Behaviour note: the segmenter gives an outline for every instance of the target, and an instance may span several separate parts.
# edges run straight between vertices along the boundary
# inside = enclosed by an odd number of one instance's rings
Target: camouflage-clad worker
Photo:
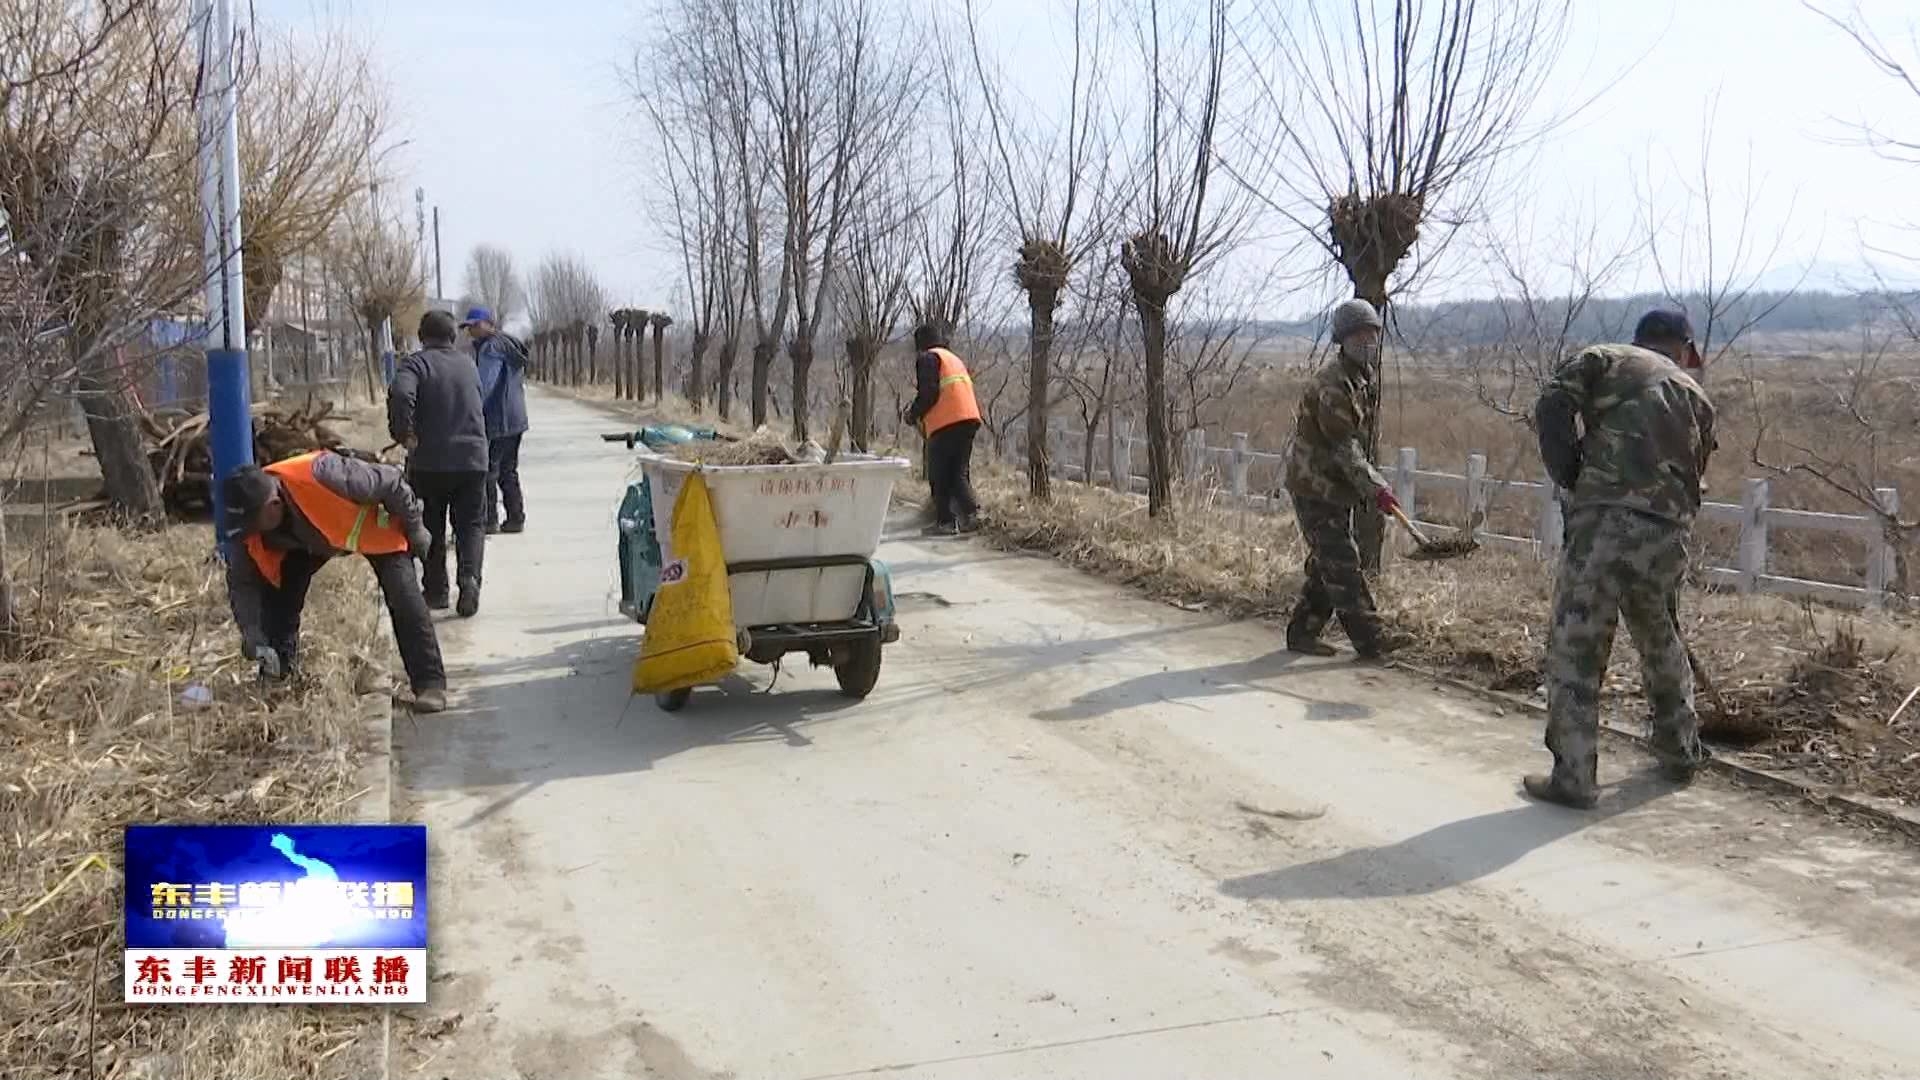
[[[1541,454],[1549,474],[1564,493],[1566,521],[1564,554],[1557,581],[1545,663],[1549,711],[1545,743],[1555,758],[1551,775],[1526,775],[1523,788],[1534,798],[1579,808],[1591,807],[1597,799],[1598,701],[1617,623],[1623,618],[1642,660],[1642,678],[1652,711],[1652,749],[1669,779],[1685,783],[1704,760],[1693,707],[1693,676],[1675,615],[1677,594],[1687,567],[1687,536],[1701,503],[1705,470],[1714,447],[1714,408],[1693,374],[1702,364],[1685,314],[1657,309],[1640,319],[1632,345],[1600,345],[1583,350],[1561,364],[1539,398],[1535,416]]]
[[[1353,529],[1355,513],[1387,512],[1398,505],[1389,485],[1369,460],[1361,442],[1379,373],[1382,320],[1372,304],[1357,298],[1338,305],[1332,313],[1332,337],[1338,353],[1318,371],[1300,397],[1283,480],[1308,550],[1303,588],[1287,627],[1287,649],[1307,655],[1331,656],[1335,651],[1319,639],[1328,621],[1335,615],[1361,658],[1376,658],[1407,644],[1405,636],[1384,628],[1364,577]]]

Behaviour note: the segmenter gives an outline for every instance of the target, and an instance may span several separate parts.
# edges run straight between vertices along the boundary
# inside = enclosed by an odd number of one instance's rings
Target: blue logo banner
[[[366,825],[139,825],[126,827],[124,843],[127,950],[424,950],[427,944],[427,851],[425,826],[403,824]]]

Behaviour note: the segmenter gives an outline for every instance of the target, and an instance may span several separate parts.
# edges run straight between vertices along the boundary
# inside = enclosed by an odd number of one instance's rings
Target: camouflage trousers
[[[1557,577],[1545,672],[1548,700],[1546,745],[1553,754],[1555,779],[1563,786],[1589,792],[1596,788],[1600,693],[1618,623],[1623,620],[1641,658],[1643,683],[1652,712],[1652,747],[1665,760],[1695,762],[1701,759],[1693,701],[1693,677],[1676,618],[1677,593],[1688,566],[1685,527],[1624,508],[1598,507],[1569,515],[1563,560]]]
[[[1293,610],[1287,632],[1289,641],[1310,641],[1318,638],[1331,618],[1337,615],[1350,641],[1357,647],[1367,647],[1379,638],[1382,624],[1361,567],[1360,557],[1353,530],[1353,506],[1299,496],[1292,497],[1296,519],[1308,548],[1302,592]]]

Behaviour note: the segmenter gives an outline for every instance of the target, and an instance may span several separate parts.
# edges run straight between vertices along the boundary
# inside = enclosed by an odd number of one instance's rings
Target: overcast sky
[[[1920,253],[1920,235],[1899,232],[1903,206],[1920,187],[1920,166],[1892,164],[1859,147],[1836,144],[1847,124],[1870,118],[1920,139],[1920,101],[1870,66],[1849,40],[1793,0],[1585,0],[1547,98],[1562,103],[1606,92],[1553,140],[1521,162],[1527,202],[1494,211],[1496,231],[1532,235],[1532,257],[1551,262],[1568,245],[1568,220],[1592,221],[1609,244],[1636,234],[1640,191],[1652,187],[1670,229],[1685,205],[1685,184],[1696,180],[1703,117],[1716,97],[1715,173],[1735,195],[1750,175],[1760,191],[1752,222],[1764,252],[1783,236],[1771,280],[1791,281],[1811,265],[1813,284],[1865,279],[1865,241]],[[642,307],[667,301],[675,280],[671,259],[649,235],[638,133],[626,105],[621,75],[645,29],[645,4],[595,0],[254,0],[261,18],[294,22],[342,21],[370,42],[386,70],[398,111],[396,168],[404,177],[408,214],[414,185],[440,210],[446,290],[457,296],[467,251],[477,242],[500,243],[529,268],[550,250],[574,249],[595,266],[615,298]],[[1046,0],[983,0],[997,45],[1013,53],[1012,70],[1036,71],[1065,24]],[[1475,234],[1450,246],[1421,296],[1488,295],[1495,290]],[[1919,61],[1909,35],[1916,14],[1908,0],[1861,0],[1866,16]],[[1241,256],[1239,273],[1277,256],[1278,243]],[[1653,286],[1652,268],[1641,266],[1617,287]],[[1881,260],[1905,279],[1915,268]]]

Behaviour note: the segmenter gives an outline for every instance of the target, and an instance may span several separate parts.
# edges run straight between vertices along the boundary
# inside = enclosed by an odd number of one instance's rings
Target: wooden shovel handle
[[[1415,540],[1416,544],[1423,548],[1429,546],[1429,541],[1399,506],[1395,505],[1390,510],[1391,515],[1400,523],[1408,534]]]

